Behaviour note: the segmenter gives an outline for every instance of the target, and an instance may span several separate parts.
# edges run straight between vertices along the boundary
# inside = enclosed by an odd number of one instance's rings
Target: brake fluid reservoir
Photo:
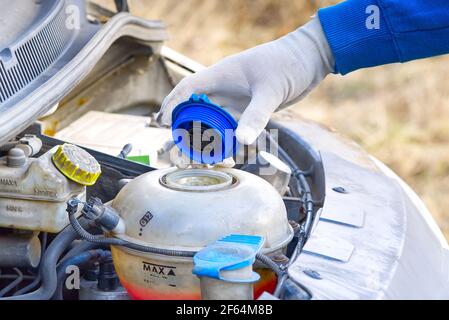
[[[0,159],[0,227],[41,231],[56,233],[60,231],[69,224],[66,210],[66,202],[74,196],[84,201],[86,194],[85,185],[90,185],[94,183],[100,174],[100,167],[96,160],[86,152],[78,147],[68,144],[56,147],[38,158],[23,158],[17,150],[11,149],[9,156]]]
[[[150,172],[126,184],[111,204],[120,214],[126,225],[126,234],[116,236],[135,243],[166,249],[197,252],[218,239],[230,234],[245,234],[265,237],[265,242],[261,252],[266,254],[282,252],[293,237],[293,231],[288,222],[285,206],[279,193],[266,181],[255,175],[239,170],[224,168],[210,170],[194,169],[180,170],[172,168]],[[144,253],[121,247],[112,247],[115,268],[123,285],[134,299],[200,299],[200,281],[192,272],[194,261],[190,258],[183,258]],[[261,278],[255,286],[255,296],[274,285],[276,280],[272,273],[255,265],[256,271],[261,274]]]

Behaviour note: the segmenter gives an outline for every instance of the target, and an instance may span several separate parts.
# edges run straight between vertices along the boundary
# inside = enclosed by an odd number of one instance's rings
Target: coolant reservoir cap
[[[52,160],[57,169],[65,176],[69,179],[82,185],[89,186],[94,185],[101,174],[101,169],[100,165],[94,157],[81,148],[71,144],[65,144],[59,146],[53,155]]]
[[[211,102],[207,96],[203,94],[201,95],[193,94],[188,101],[181,103],[173,110],[172,117],[172,130],[174,142],[181,151],[195,161],[199,163],[210,164],[215,164],[235,155],[238,149],[238,144],[234,134],[237,127],[237,122],[228,112],[221,107]]]
[[[193,273],[200,277],[208,277],[231,282],[253,282],[258,281],[260,277],[257,273],[253,272],[251,276],[246,278],[230,279],[223,276],[220,271],[232,271],[244,268],[252,265],[255,261],[256,254],[260,251],[264,243],[264,238],[259,236],[239,235],[231,235],[217,241],[197,253],[194,257],[194,264]]]

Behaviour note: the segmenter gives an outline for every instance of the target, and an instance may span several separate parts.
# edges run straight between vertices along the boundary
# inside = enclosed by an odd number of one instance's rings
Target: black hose
[[[66,271],[67,267],[72,265],[83,269],[87,268],[91,266],[95,263],[103,260],[110,256],[110,252],[100,249],[99,249],[82,252],[72,256],[62,261],[57,269],[57,287],[52,299],[56,300],[63,300],[63,288],[65,283],[66,275]]]
[[[106,245],[89,242],[85,240],[83,240],[83,241],[68,251],[60,261],[58,264],[58,266],[64,263],[65,263],[66,260],[78,255],[84,252],[91,250],[99,249],[103,249],[105,250],[109,248],[109,245]]]
[[[162,255],[180,257],[192,257],[197,253],[193,251],[187,251],[164,249],[146,246],[133,243],[122,239],[114,238],[109,238],[104,236],[91,234],[82,227],[78,221],[76,214],[78,206],[81,202],[79,199],[73,198],[68,203],[67,212],[68,212],[70,224],[78,235],[83,239],[89,242],[99,244],[117,246],[121,246],[142,252]],[[263,263],[275,272],[278,277],[278,286],[276,290],[280,291],[281,286],[288,276],[285,270],[283,270],[269,257],[260,253],[256,255],[257,260]]]
[[[100,244],[117,246],[121,246],[138,251],[155,254],[162,255],[180,257],[193,257],[196,252],[192,251],[187,251],[164,249],[158,248],[141,245],[129,242],[125,240],[116,238],[110,238],[98,235],[93,235],[86,231],[79,223],[77,218],[74,213],[69,212],[69,218],[71,225],[77,234],[83,239],[90,242]]]
[[[284,276],[286,272],[282,270],[281,269],[278,264],[277,264],[269,257],[261,253],[256,254],[256,258],[257,260],[265,265],[275,272],[279,279],[280,278]]]
[[[122,246],[139,251],[149,253],[169,256],[184,257],[192,257],[197,253],[193,251],[170,250],[168,249],[163,249],[140,245],[129,242],[128,241],[116,238],[108,238],[103,236],[93,235],[88,232],[79,224],[78,220],[73,212],[69,212],[69,219],[71,224],[73,228],[78,234],[81,238],[93,243],[120,246]],[[286,273],[281,270],[279,266],[269,257],[260,253],[256,255],[257,260],[258,260],[267,266],[275,272],[278,276],[282,276]]]
[[[42,262],[40,262],[39,270],[37,275],[35,278],[31,283],[24,287],[18,290],[14,293],[14,296],[16,296],[24,294],[32,290],[38,285],[41,280],[41,276],[40,275],[42,267]],[[47,246],[48,236],[48,235],[45,231],[41,236],[41,250],[43,256],[44,254]]]
[[[288,279],[289,277],[287,273],[285,273],[282,277],[278,278],[278,281],[275,290],[273,294],[274,296],[279,298],[281,295],[284,289],[285,283]]]
[[[22,282],[24,278],[23,275],[23,273],[17,268],[13,268],[13,269],[17,274],[17,276],[15,280],[1,290],[0,291],[0,297],[2,297]]]
[[[280,158],[288,164],[292,171],[292,177],[295,178],[297,185],[297,189],[302,191],[302,201],[306,217],[306,221],[300,227],[298,235],[298,242],[288,262],[284,267],[287,268],[291,266],[302,252],[306,242],[310,235],[313,223],[314,203],[311,190],[306,178],[306,177],[312,174],[312,169],[305,172],[300,169],[288,154],[273,138],[270,134],[266,133],[270,143],[276,146]],[[288,274],[287,273],[280,278],[279,277],[274,296],[279,297],[283,291],[283,287],[288,278]],[[303,285],[303,288],[307,289]]]
[[[305,172],[300,169],[293,160],[283,148],[267,133],[267,136],[271,144],[275,145],[282,160],[286,162],[292,171],[292,177],[296,179],[297,185],[299,190],[302,190],[302,195],[305,212],[306,216],[306,220],[302,227],[302,229],[300,232],[300,239],[298,242],[297,250],[297,255],[294,256],[295,259],[290,258],[289,264],[293,263],[302,250],[308,237],[310,236],[313,219],[313,212],[314,202],[312,197],[312,193],[309,185],[306,179],[306,176],[311,174],[313,170],[309,170]]]
[[[1,276],[0,274],[0,279],[5,280],[17,279],[18,275],[16,274],[2,274]],[[33,280],[37,277],[36,276],[30,275],[23,275],[23,280]]]
[[[306,219],[305,224],[301,225],[300,230],[298,234],[298,243],[290,259],[288,266],[290,266],[297,258],[301,253],[304,247],[306,242],[310,235],[312,227],[313,219],[313,211],[314,205],[312,197],[310,188],[308,184],[304,175],[299,175],[297,178],[303,189],[303,199],[305,210],[306,215]]]
[[[17,141],[12,141],[14,142],[9,142],[5,144],[1,145],[0,146],[0,152],[7,152],[14,148],[15,147],[21,142]]]
[[[40,273],[39,271],[42,283],[40,288],[33,292],[1,299],[0,300],[49,300],[53,295],[57,287],[57,280],[56,265],[60,257],[66,249],[74,240],[78,238],[78,235],[75,231],[72,226],[68,226],[60,233],[55,237],[49,246],[44,255],[41,262]]]

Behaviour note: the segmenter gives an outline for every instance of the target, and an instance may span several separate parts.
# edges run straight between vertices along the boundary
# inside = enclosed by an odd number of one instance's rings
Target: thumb
[[[256,90],[253,95],[250,103],[241,116],[236,132],[236,138],[240,144],[248,145],[253,143],[255,141],[265,128],[269,121],[271,116],[280,105],[281,101],[273,94],[267,94],[265,90]]]

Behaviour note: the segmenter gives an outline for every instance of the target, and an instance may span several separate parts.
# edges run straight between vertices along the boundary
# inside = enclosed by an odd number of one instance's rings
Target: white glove
[[[252,144],[267,125],[273,112],[296,102],[304,97],[325,78],[327,74],[333,71],[334,60],[330,49],[318,18],[313,18],[310,22],[293,32],[277,40],[256,47],[224,59],[220,62],[204,70],[183,79],[164,101],[158,119],[163,125],[171,125],[172,111],[178,104],[188,100],[192,93],[208,95],[212,102],[224,107],[235,116],[240,118],[236,134],[238,141],[243,144]]]

